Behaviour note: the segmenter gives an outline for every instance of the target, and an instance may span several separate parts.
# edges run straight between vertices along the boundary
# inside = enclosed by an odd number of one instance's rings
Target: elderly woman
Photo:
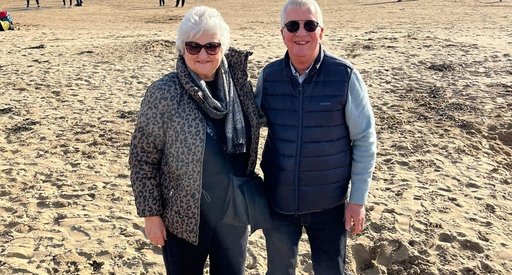
[[[229,48],[230,42],[229,28],[218,11],[208,7],[195,7],[186,14],[178,28],[176,43],[178,54],[175,71],[164,76],[149,87],[142,101],[140,113],[132,138],[130,154],[131,181],[138,215],[145,218],[145,234],[152,244],[161,247],[167,274],[202,274],[208,256],[210,264],[210,274],[244,274],[248,227],[222,223],[231,176],[246,176],[254,174],[257,155],[259,133],[257,114],[253,91],[247,75],[247,61],[251,53]]]

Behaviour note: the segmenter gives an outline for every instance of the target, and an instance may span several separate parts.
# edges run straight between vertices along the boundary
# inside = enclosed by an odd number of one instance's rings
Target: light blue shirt
[[[309,71],[313,65],[313,64],[307,69],[303,75],[300,75],[296,70],[291,62],[290,61],[290,65],[292,73],[299,81],[299,83],[303,84],[302,83],[308,75]]]
[[[348,95],[345,110],[346,121],[352,142],[352,159],[351,182],[349,202],[363,205],[366,204],[370,185],[375,165],[377,149],[377,143],[374,117],[366,86],[361,77],[360,73],[355,69],[353,69],[349,85]],[[259,107],[261,103],[262,93],[262,74],[260,74],[256,87],[256,102]],[[300,83],[305,79],[311,67],[301,76],[298,73],[291,65],[292,73],[296,76]]]

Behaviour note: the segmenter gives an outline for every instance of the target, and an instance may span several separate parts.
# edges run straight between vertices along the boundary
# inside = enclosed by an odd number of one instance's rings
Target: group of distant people
[[[181,7],[183,7],[185,3],[185,0],[176,0],[175,8],[176,6],[177,8],[180,4],[181,1]],[[76,2],[75,6],[83,6],[83,0],[76,0]],[[161,6],[165,6],[165,0],[159,0],[159,5]],[[26,8],[29,8],[30,6],[30,0],[27,0],[26,3]],[[35,0],[38,8],[40,8],[40,4],[39,0]],[[74,0],[69,0],[69,7],[73,6],[72,5],[72,1]],[[63,0],[63,5],[66,6],[66,0]]]
[[[185,3],[185,0],[176,0],[175,8],[176,6],[177,8],[180,4],[181,1],[181,7],[183,7]],[[75,6],[83,6],[83,0],[76,0],[76,2]],[[161,6],[165,6],[165,0],[159,0],[159,5]],[[26,0],[26,8],[29,8],[30,6],[30,0]],[[40,8],[40,4],[39,0],[35,0],[38,8]],[[72,5],[72,1],[74,0],[69,0],[69,7],[73,6]],[[63,0],[63,5],[66,6],[66,0]]]
[[[76,2],[75,6],[83,6],[83,0],[76,0]],[[69,7],[73,6],[72,5],[72,0],[69,0]],[[63,5],[66,6],[66,0],[63,0]]]
[[[181,1],[181,7],[183,7],[185,3],[185,0],[180,0],[176,0],[175,8],[176,7],[178,7],[180,3],[180,1]],[[159,0],[159,5],[161,6],[165,6],[165,0]]]
[[[75,6],[83,6],[83,0],[76,0],[76,2]],[[26,8],[29,8],[30,6],[30,0],[27,0],[26,3]],[[39,0],[35,0],[37,5],[37,8],[40,8],[40,4]],[[72,0],[69,0],[69,7],[73,6],[72,5]],[[66,0],[63,0],[63,4],[65,8],[66,5]]]

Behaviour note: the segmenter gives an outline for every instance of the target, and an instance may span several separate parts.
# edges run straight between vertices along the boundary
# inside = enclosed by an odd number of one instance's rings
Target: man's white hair
[[[288,0],[283,7],[280,14],[281,18],[281,28],[283,28],[285,23],[286,18],[286,14],[290,9],[297,8],[306,8],[310,10],[314,13],[316,14],[316,18],[321,27],[322,25],[323,27],[323,17],[322,12],[318,4],[315,0]]]

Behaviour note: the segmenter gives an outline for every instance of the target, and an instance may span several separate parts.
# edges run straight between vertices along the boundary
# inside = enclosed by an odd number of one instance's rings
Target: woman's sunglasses
[[[293,33],[298,32],[300,28],[300,22],[302,21],[295,20],[291,20],[284,24],[284,26],[288,32]],[[317,28],[318,28],[320,24],[316,21],[312,20],[305,20],[303,24],[304,25],[304,29],[308,32],[315,32]]]
[[[209,42],[203,45],[199,43],[195,42],[185,42],[185,48],[188,53],[192,55],[198,55],[201,51],[204,48],[207,54],[210,55],[215,55],[219,52],[221,47],[221,43],[215,42]]]

